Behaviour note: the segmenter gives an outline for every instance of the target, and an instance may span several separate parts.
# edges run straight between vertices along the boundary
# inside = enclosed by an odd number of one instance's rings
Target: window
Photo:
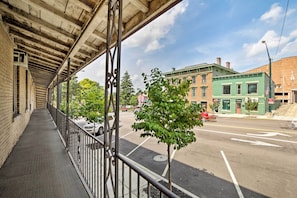
[[[20,70],[18,66],[14,66],[14,73],[13,90],[13,115],[14,117],[18,115],[20,112],[20,92],[19,94],[20,90],[20,81],[19,83],[20,77]]]
[[[192,97],[195,97],[196,95],[196,87],[192,87],[191,90],[192,88]]]
[[[257,94],[257,83],[251,83],[249,84],[248,85],[248,94]]]
[[[183,77],[183,81],[186,81],[187,79],[187,77]]]
[[[25,92],[26,96],[26,102],[25,107],[27,111],[28,107],[28,70],[26,70],[26,74],[25,79],[26,77],[25,81],[26,79],[26,89],[25,87],[26,94]]]
[[[196,76],[192,76],[192,84],[195,84],[196,82]]]
[[[241,94],[241,84],[237,84],[237,94]]]
[[[223,94],[231,94],[231,85],[223,85]]]
[[[204,74],[200,77],[202,77],[202,84],[205,84],[206,82],[206,74]]]
[[[202,89],[202,98],[206,97],[206,88],[208,87],[204,87],[200,88]]]
[[[230,110],[230,100],[223,100],[222,103],[222,109],[225,110]]]

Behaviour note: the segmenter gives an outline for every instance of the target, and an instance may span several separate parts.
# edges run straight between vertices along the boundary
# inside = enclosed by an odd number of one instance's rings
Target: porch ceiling
[[[67,59],[71,58],[70,71],[70,75],[74,74],[105,53],[107,22],[107,10],[108,0],[0,0],[0,18],[15,44],[15,48],[27,52],[28,56],[28,66],[33,78],[34,83],[39,87],[47,87],[55,80],[55,76],[58,74],[61,81],[67,77]],[[123,0],[123,30],[122,34],[123,40],[129,36],[176,4],[182,0]]]

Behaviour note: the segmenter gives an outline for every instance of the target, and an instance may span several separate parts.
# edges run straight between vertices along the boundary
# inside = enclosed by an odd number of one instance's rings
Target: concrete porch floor
[[[11,198],[21,197],[30,198],[50,198],[54,197],[59,198],[80,198],[89,197],[74,168],[62,143],[48,110],[44,109],[45,110],[35,110],[32,115],[28,125],[5,163],[0,170],[0,197]]]

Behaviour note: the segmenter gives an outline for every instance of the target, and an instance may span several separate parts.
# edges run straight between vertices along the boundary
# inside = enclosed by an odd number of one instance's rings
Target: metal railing
[[[105,184],[104,175],[104,142],[103,142],[91,134],[85,131],[73,121],[69,119],[69,132],[66,131],[66,123],[67,119],[65,114],[48,104],[48,108],[51,115],[56,124],[65,146],[68,145],[67,150],[70,157],[78,173],[90,196],[91,197],[115,197],[112,189],[112,184],[109,184],[110,193],[108,195],[104,194],[104,188]],[[118,160],[119,176],[117,182],[119,197],[176,197],[178,196],[159,183],[125,157],[119,154],[114,160]],[[68,139],[68,144],[66,142]]]

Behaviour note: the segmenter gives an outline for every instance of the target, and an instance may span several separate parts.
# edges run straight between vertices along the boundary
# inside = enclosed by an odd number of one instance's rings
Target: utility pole
[[[270,77],[269,82],[269,99],[268,101],[269,112],[271,112],[272,108],[271,104],[269,104],[272,100],[274,102],[272,98],[272,70],[271,59],[268,48],[266,41],[263,40],[262,43],[265,44],[268,57],[269,61],[269,79]]]

